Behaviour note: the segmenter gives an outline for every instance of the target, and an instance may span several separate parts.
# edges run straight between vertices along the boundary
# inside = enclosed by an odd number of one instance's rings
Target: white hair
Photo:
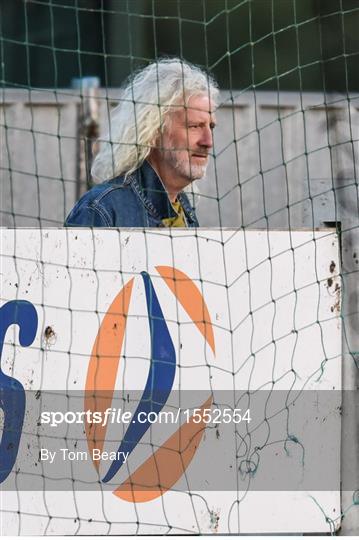
[[[100,149],[93,163],[91,171],[94,181],[101,182],[122,175],[128,176],[138,168],[148,156],[151,150],[155,145],[159,134],[165,125],[168,113],[187,103],[190,97],[200,95],[207,95],[215,105],[218,98],[218,87],[214,79],[207,73],[198,67],[177,58],[164,58],[150,64],[133,75],[127,82],[123,89],[119,104],[111,113],[108,132],[99,139]]]

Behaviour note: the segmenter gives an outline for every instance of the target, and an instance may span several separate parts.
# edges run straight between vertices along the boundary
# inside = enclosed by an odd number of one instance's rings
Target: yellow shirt
[[[188,226],[186,224],[184,211],[179,201],[177,201],[171,204],[173,208],[177,214],[178,215],[172,218],[166,218],[162,220],[163,225],[166,227],[184,227]]]

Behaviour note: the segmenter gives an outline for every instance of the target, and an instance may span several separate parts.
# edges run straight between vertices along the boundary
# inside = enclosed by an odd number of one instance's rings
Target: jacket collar
[[[163,184],[156,172],[146,159],[140,168],[133,173],[129,179],[132,187],[141,200],[144,205],[152,216],[159,221],[166,218],[174,218],[177,214],[173,208]],[[178,199],[185,213],[187,220],[196,225],[197,221],[193,208],[192,208],[186,195],[183,192],[178,195]]]

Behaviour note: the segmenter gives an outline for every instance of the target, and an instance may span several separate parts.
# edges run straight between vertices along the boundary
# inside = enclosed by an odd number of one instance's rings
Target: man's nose
[[[212,148],[213,144],[213,134],[211,129],[208,125],[208,127],[204,127],[201,132],[201,136],[199,142],[198,140],[199,145],[208,148]]]

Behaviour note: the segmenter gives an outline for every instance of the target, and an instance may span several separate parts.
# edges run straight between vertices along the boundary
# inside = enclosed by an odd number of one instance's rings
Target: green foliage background
[[[298,90],[354,91],[359,89],[358,55],[359,51],[359,0],[11,0],[1,0],[1,27],[2,85],[24,87],[69,87],[73,77],[98,76],[103,86],[118,87],[127,75],[141,65],[161,55],[176,55],[209,68],[218,79],[222,88],[244,89],[253,87],[264,90]]]

